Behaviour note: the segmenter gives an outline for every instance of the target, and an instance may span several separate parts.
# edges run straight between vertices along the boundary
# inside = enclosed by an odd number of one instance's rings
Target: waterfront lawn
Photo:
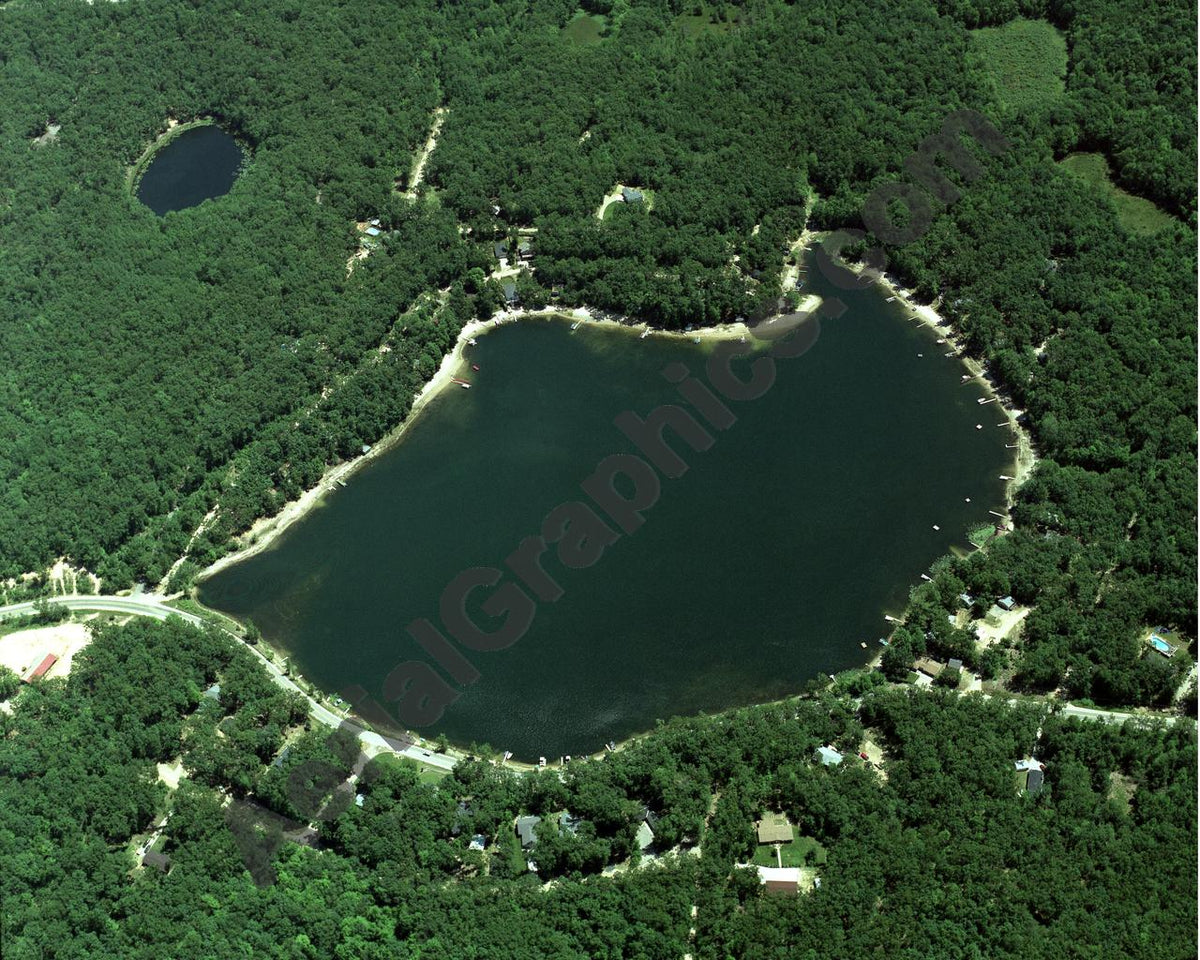
[[[1119,222],[1130,233],[1140,235],[1152,235],[1171,225],[1176,220],[1147,199],[1128,193],[1112,181],[1107,157],[1098,153],[1077,153],[1068,156],[1059,162],[1060,166],[1095,187],[1110,200],[1115,208]]]
[[[1066,39],[1055,27],[1045,21],[1018,19],[1001,26],[977,29],[970,32],[970,44],[975,60],[991,82],[993,98],[1002,106],[1013,109],[1048,104],[1064,96],[1068,59]]]

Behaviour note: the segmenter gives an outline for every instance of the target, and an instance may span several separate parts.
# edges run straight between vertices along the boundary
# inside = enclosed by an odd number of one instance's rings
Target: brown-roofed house
[[[936,679],[942,672],[945,666],[938,662],[928,658],[923,657],[916,660],[914,664],[914,669]]]
[[[791,842],[793,838],[792,827],[784,814],[774,813],[764,815],[756,824],[758,843],[762,844],[783,843]]]

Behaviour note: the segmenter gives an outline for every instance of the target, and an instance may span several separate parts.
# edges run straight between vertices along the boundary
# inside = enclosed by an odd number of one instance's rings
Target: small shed
[[[541,818],[537,816],[524,816],[518,818],[516,822],[516,831],[521,843],[522,849],[526,850],[530,849],[535,845],[537,840],[536,833],[536,828]]]

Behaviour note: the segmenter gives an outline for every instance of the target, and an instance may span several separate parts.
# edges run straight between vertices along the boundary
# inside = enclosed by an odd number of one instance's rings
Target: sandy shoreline
[[[914,301],[914,292],[901,286],[898,281],[884,273],[877,283],[925,325],[931,327],[954,353],[969,373],[963,383],[975,381],[980,383],[989,397],[995,398],[997,407],[1003,411],[1015,438],[1014,463],[1011,476],[1006,482],[1006,512],[1011,512],[1019,488],[1032,473],[1038,459],[1030,435],[1017,419],[1025,412],[1011,405],[1010,398],[1004,395],[983,364],[965,354],[957,332],[938,312],[935,305],[923,305]]]
[[[354,472],[401,441],[428,403],[442,391],[451,386],[466,364],[464,352],[472,340],[506,324],[533,318],[552,319],[557,318],[610,330],[621,329],[640,336],[642,331],[650,329],[649,337],[714,341],[738,340],[750,337],[750,328],[743,322],[728,323],[689,331],[670,331],[651,329],[644,324],[636,324],[618,316],[582,308],[569,309],[548,307],[535,310],[504,310],[485,321],[472,321],[463,327],[452,349],[445,355],[436,373],[423,386],[404,420],[372,446],[367,453],[328,468],[318,483],[287,504],[274,516],[260,518],[246,531],[234,539],[236,548],[200,573],[196,580],[200,582],[269,548],[292,525],[320,505],[326,494],[334,490]],[[819,298],[809,297],[804,306],[812,309]]]

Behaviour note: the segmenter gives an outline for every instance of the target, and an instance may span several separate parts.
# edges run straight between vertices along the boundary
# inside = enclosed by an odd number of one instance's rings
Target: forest
[[[890,270],[946,315],[1030,429],[1041,460],[1014,507],[1015,532],[965,560],[948,558],[913,596],[910,626],[897,649],[917,655],[954,646],[941,627],[960,587],[1035,605],[1019,648],[1010,652],[1015,687],[1122,705],[1165,705],[1190,664],[1143,657],[1143,630],[1160,622],[1196,636],[1195,92],[1194,4],[1088,0],[894,0],[880,17],[875,3],[588,1],[591,31],[564,29],[578,12],[572,3],[326,3],[268,0],[248,11],[236,0],[95,4],[21,0],[0,11],[5,97],[0,98],[0,284],[0,577],[36,573],[60,557],[98,574],[105,592],[158,582],[186,554],[175,588],[229,550],[235,537],[399,424],[463,324],[503,305],[490,248],[519,229],[537,230],[535,269],[517,284],[525,304],[587,305],[673,328],[748,316],[774,300],[787,250],[803,228],[858,227],[870,191],[905,176],[904,160],[959,106],[982,111],[1010,142],[916,242],[885,248]],[[252,158],[227,196],[159,218],[129,196],[125,172],[168,120],[213,116],[247,144]],[[1108,196],[1057,162],[1077,150],[1105,156],[1117,185],[1157,204],[1171,225],[1150,236],[1125,230]],[[446,119],[414,200],[402,192],[438,105]],[[377,251],[348,273],[358,239],[354,222],[379,217],[386,231]],[[594,214],[615,183],[652,189],[655,202]],[[1013,55],[1004,30],[1031,24],[1051,42]],[[1013,86],[1003,71],[1044,69],[1042,81]],[[37,581],[3,589],[5,600],[37,591]]]
[[[804,229],[861,228],[863,203],[879,185],[906,179],[905,159],[959,107],[982,112],[1009,143],[912,244],[884,246],[891,273],[941,310],[1022,417],[1040,458],[1013,506],[1014,529],[979,552],[940,560],[913,594],[882,671],[897,680],[918,655],[957,656],[979,671],[1011,670],[1013,690],[1118,706],[1167,706],[1195,655],[1147,656],[1141,638],[1156,623],[1196,637],[1196,6],[1182,0],[811,0],[583,0],[589,30],[576,29],[577,1],[128,1],[10,0],[0,15],[0,579],[46,570],[58,557],[99,574],[105,592],[158,583],[186,555],[175,586],[228,552],[233,539],[399,424],[465,323],[499,309],[492,245],[519,230],[537,230],[533,273],[519,282],[523,302],[594,306],[672,329],[733,319],[773,302],[790,245]],[[1017,704],[863,680],[857,689],[673,721],[606,758],[519,776],[480,748],[443,780],[387,756],[362,771],[357,802],[275,850],[272,883],[255,882],[226,805],[304,823],[285,785],[298,764],[331,758],[327,734],[228,637],[173,622],[101,626],[68,677],[25,685],[0,675],[1,952],[7,957],[667,958],[1194,957],[1196,953],[1196,738],[1194,724],[1113,727],[1064,718],[1036,696]],[[127,170],[169,122],[212,116],[248,146],[250,160],[227,196],[158,218],[129,194]],[[820,888],[798,897],[766,897],[750,870],[756,818],[778,810],[826,852]],[[1031,606],[1019,645],[983,658],[947,618],[963,591]],[[1007,85],[993,31],[1029,19],[1052,26],[1044,83]],[[1104,156],[1115,184],[1170,216],[1158,233],[1130,232],[1107,195],[1060,163],[1077,151]],[[446,121],[413,200],[407,179],[439,106]],[[1044,790],[1022,796],[1012,766],[1033,752],[1046,765]],[[654,204],[595,211],[618,183],[653,191]],[[512,821],[529,813],[546,823],[528,869]],[[37,595],[45,575],[0,581],[0,603]],[[386,228],[378,249],[348,272],[368,218]],[[643,810],[655,811],[656,861],[636,849]],[[813,763],[814,749],[831,743],[850,759],[836,770]],[[150,839],[170,868],[141,867],[136,851]],[[868,737],[884,751],[878,767],[853,761]],[[178,759],[185,775],[173,789],[158,772]],[[562,809],[582,819],[574,833],[554,828]]]
[[[1196,952],[1196,735],[1194,725],[1113,726],[1057,716],[1037,702],[1016,706],[978,696],[879,688],[856,700],[824,692],[714,716],[674,720],[606,757],[523,775],[496,763],[484,749],[439,780],[387,754],[370,761],[353,786],[358,796],[296,839],[275,839],[269,882],[255,882],[228,813],[237,804],[256,810],[254,823],[303,821],[281,786],[302,763],[331,757],[329,729],[315,726],[236,640],[174,621],[100,625],[68,677],[27,685],[0,716],[0,885],[4,957],[378,958],[694,958],[1004,957],[1187,958]],[[819,887],[794,896],[766,895],[748,864],[755,848],[754,822],[766,811],[783,812],[801,836],[823,847]],[[1014,763],[1032,754],[1045,765],[1045,785],[1032,795],[1014,778]],[[543,817],[532,853],[517,847],[513,820],[524,813]],[[654,845],[643,854],[633,839],[646,811],[654,811]],[[822,744],[842,750],[846,762],[827,768],[813,759]],[[172,789],[155,766],[179,761],[184,775]],[[862,763],[855,754],[870,739],[883,751],[878,763]],[[142,865],[138,852],[148,845],[162,860]],[[563,809],[575,818],[572,831],[555,826]]]

